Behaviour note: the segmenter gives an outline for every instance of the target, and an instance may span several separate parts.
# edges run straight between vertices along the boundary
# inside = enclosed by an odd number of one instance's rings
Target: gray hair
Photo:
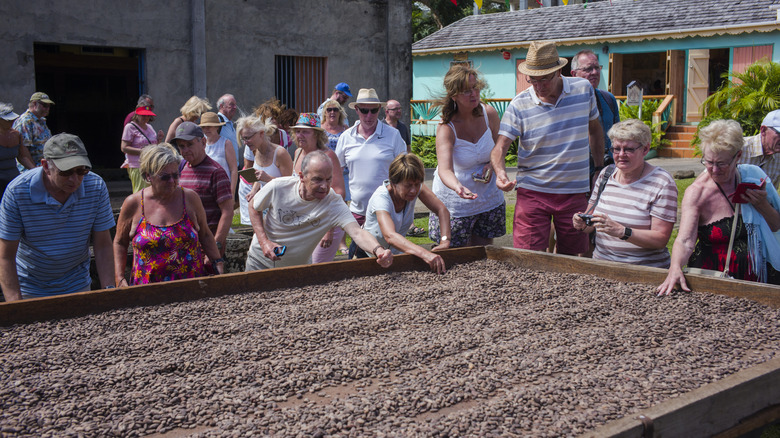
[[[325,162],[329,164],[331,163],[330,159],[326,153],[319,150],[317,150],[306,154],[303,159],[301,166],[301,172],[306,175],[309,166],[312,160]]]
[[[225,102],[228,98],[232,98],[235,99],[235,97],[231,94],[225,94],[219,98],[217,102],[217,107],[218,109],[222,107],[225,103]]]
[[[701,141],[701,149],[703,154],[706,148],[714,153],[727,152],[734,155],[740,151],[744,144],[743,132],[740,124],[733,120],[727,120],[722,119],[713,121],[708,125],[700,130],[698,136]]]
[[[171,164],[179,164],[182,158],[171,144],[165,142],[147,146],[142,149],[140,156],[140,168],[141,174],[145,177],[159,174],[162,169]]]
[[[594,56],[598,61],[598,55],[595,54],[592,50],[588,49],[585,49],[578,52],[574,56],[572,59],[571,64],[571,70],[578,70],[579,68],[579,57],[582,55]]]
[[[634,141],[642,147],[651,145],[652,139],[652,134],[649,126],[643,122],[637,119],[628,119],[615,124],[614,124],[608,132],[608,136],[611,141],[614,142],[618,140],[627,141]]]
[[[136,108],[149,105],[149,101],[154,99],[149,95],[147,94],[142,94],[139,98],[137,102]]]

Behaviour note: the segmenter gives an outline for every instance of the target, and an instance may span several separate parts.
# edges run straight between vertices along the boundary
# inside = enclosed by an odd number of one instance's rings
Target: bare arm
[[[231,183],[231,190],[234,200],[238,181],[237,164],[236,156],[233,147],[231,140],[225,140],[225,156],[228,167],[227,171],[229,175]]]
[[[21,294],[15,259],[19,244],[18,240],[11,241],[0,239],[0,286],[2,289],[4,297],[7,302],[21,300]]]
[[[20,137],[19,142],[19,149],[17,159],[26,169],[31,169],[35,168],[35,164],[33,162],[29,151],[27,147],[22,143]]]
[[[388,249],[383,248],[374,237],[371,233],[363,229],[356,222],[352,222],[343,228],[352,238],[358,246],[369,254],[374,254],[377,258],[377,263],[381,266],[385,268],[389,267],[392,264],[393,258],[392,252]]]
[[[515,182],[509,179],[506,172],[505,160],[508,149],[512,142],[509,138],[503,135],[499,135],[496,143],[491,153],[491,161],[496,177],[496,184],[498,188],[504,191],[509,191],[515,188]]]
[[[117,223],[113,246],[114,278],[117,287],[127,286],[129,281],[124,277],[127,261],[127,251],[130,244],[133,220],[139,204],[137,202],[134,195],[130,195],[123,203]]]
[[[748,201],[765,219],[772,232],[776,232],[780,227],[780,213],[769,203],[766,190],[748,189],[745,193],[745,197]]]
[[[220,256],[224,256],[226,240],[228,234],[231,226],[234,212],[233,208],[234,206],[233,198],[229,198],[219,204],[219,207],[221,211],[221,215],[217,227],[215,235],[216,242],[221,246]]]
[[[99,280],[102,290],[109,286],[114,287],[116,284],[114,273],[115,266],[114,262],[113,247],[111,237],[110,230],[105,230],[101,231],[93,231],[92,236],[92,241],[95,261]]]
[[[265,257],[274,261],[279,260],[279,257],[275,255],[273,249],[281,245],[270,240],[265,232],[264,227],[262,212],[256,210],[250,203],[249,210],[249,215],[253,230],[256,237]],[[250,202],[254,203],[251,199]]]
[[[591,155],[594,161],[594,165],[600,167],[604,165],[604,133],[599,118],[597,118],[589,121],[588,129],[589,131],[589,143],[591,151]]]
[[[451,232],[450,215],[449,211],[443,203],[428,187],[423,184],[420,191],[419,200],[431,211],[437,214],[439,218],[440,228],[440,235],[449,237],[448,239],[440,243],[431,250],[433,251],[450,248],[452,236]]]
[[[333,151],[329,150],[326,153],[331,160],[333,170],[332,177],[332,182],[331,186],[334,191],[342,197],[342,199],[345,199],[346,193],[345,184],[341,167],[340,163],[337,157]]]
[[[276,150],[276,162],[282,176],[291,176],[293,173],[293,162],[291,157],[287,150],[280,146],[278,146]]]
[[[397,232],[393,221],[388,211],[376,210],[376,216],[382,235],[388,244],[408,254],[414,255],[421,259],[428,264],[432,271],[440,274],[446,271],[445,265],[441,256],[433,253],[413,243]]]
[[[668,222],[655,217],[651,217],[651,228],[648,230],[642,230],[632,229],[632,234],[627,241],[642,248],[653,249],[659,249],[666,246],[671,235],[671,233],[675,222]],[[597,213],[592,220],[597,232],[607,234],[614,237],[623,237],[626,227],[610,218],[605,214],[601,213]]]
[[[121,151],[126,154],[131,155],[140,155],[140,154],[142,150],[143,149],[135,147],[131,146],[131,143],[125,140],[121,140]]]
[[[208,226],[205,211],[198,195],[193,191],[189,190],[185,190],[187,204],[187,208],[192,210],[198,224],[198,238],[204,252],[210,261],[216,260],[222,257],[213,234]],[[219,274],[224,274],[224,262],[219,262],[216,267]]]
[[[682,268],[687,262],[693,252],[698,235],[698,225],[700,213],[698,204],[700,203],[701,193],[701,188],[695,185],[691,185],[686,191],[684,195],[681,207],[682,213],[677,237],[673,245],[671,257],[671,262],[668,275],[664,282],[657,289],[659,295],[666,295],[672,292],[679,282],[682,289],[686,291],[690,291],[682,272]]]
[[[174,119],[174,120],[170,125],[167,134],[165,138],[165,142],[170,143],[175,136],[176,129],[182,122],[182,117],[178,117]]]
[[[461,198],[468,199],[475,199],[477,196],[464,187],[454,174],[453,161],[453,155],[454,145],[456,138],[454,133],[448,125],[441,124],[437,127],[436,140],[436,146],[438,166],[437,172],[444,185],[458,194]]]

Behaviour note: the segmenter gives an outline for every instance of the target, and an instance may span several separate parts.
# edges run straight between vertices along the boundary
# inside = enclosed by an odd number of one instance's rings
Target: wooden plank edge
[[[780,358],[776,358],[739,372],[637,413],[631,414],[586,433],[581,437],[611,437],[626,438],[643,436],[644,428],[638,417],[643,415],[652,421],[653,434],[647,436],[712,436],[733,429],[745,420],[753,420],[754,429],[769,424],[773,421],[771,415],[765,417],[759,422],[754,414],[780,404]]]
[[[236,273],[113,289],[93,291],[6,303],[0,303],[0,327],[33,322],[76,317],[128,307],[157,305],[257,291],[271,291],[276,289],[306,286],[357,277],[393,272],[428,270],[429,266],[415,255],[397,255],[390,269],[385,269],[378,265],[374,259],[347,260],[249,272]],[[448,268],[454,265],[486,259],[484,247],[469,247],[440,251]]]
[[[486,246],[486,254],[488,259],[504,261],[519,267],[563,273],[590,274],[617,281],[641,283],[656,286],[660,285],[666,278],[668,270],[593,259],[512,248],[504,248],[492,246]],[[746,298],[774,308],[780,308],[780,286],[739,280],[717,278],[695,274],[686,274],[686,279],[691,290],[701,292],[708,292],[738,298]]]

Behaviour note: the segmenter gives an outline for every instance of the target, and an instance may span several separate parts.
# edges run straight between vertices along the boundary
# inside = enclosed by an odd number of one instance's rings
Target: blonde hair
[[[143,177],[147,177],[158,174],[164,168],[169,165],[174,163],[179,164],[182,158],[177,151],[170,143],[161,143],[147,146],[142,149],[140,155],[140,171]]]
[[[180,109],[181,114],[183,115],[185,119],[190,120],[195,118],[199,118],[203,113],[210,111],[212,107],[207,99],[196,96],[193,96],[187,100],[187,101]]]
[[[389,167],[389,181],[393,184],[397,184],[408,181],[411,182],[422,182],[425,178],[425,169],[422,161],[417,155],[410,153],[401,153],[391,163]]]
[[[333,100],[329,100],[324,103],[323,109],[321,115],[320,113],[321,120],[325,120],[326,113],[328,108],[333,107],[337,108],[339,111],[338,125],[343,125],[344,121],[347,116],[343,108],[338,101]]]
[[[744,144],[743,132],[740,124],[733,120],[725,120],[721,119],[713,121],[708,125],[699,131],[698,136],[701,141],[701,149],[703,154],[706,148],[714,153],[727,152],[734,155],[740,151]]]
[[[322,130],[310,128],[297,128],[293,126],[291,129],[291,136],[296,146],[299,147],[298,142],[297,134],[298,130],[306,129],[310,129],[315,131],[315,136],[317,143],[317,149],[322,150],[328,149],[327,145],[328,139],[326,132]]]
[[[265,118],[254,115],[250,115],[239,118],[236,123],[236,131],[239,138],[244,130],[254,133],[263,132],[267,137],[271,137],[277,130],[277,126],[269,118]]]
[[[472,75],[476,78],[476,88],[483,89],[487,87],[487,84],[478,70],[466,64],[455,64],[449,70],[444,78],[445,95],[439,98],[435,104],[442,107],[441,114],[442,123],[449,123],[454,115],[457,111],[457,106],[454,100],[455,95],[462,92],[470,90],[469,80]],[[482,106],[478,105],[473,111],[474,116],[482,116]]]
[[[615,124],[614,124],[608,132],[609,139],[613,142],[617,140],[628,141],[633,141],[637,143],[642,147],[651,145],[652,137],[650,128],[643,122],[637,119],[628,119]]]

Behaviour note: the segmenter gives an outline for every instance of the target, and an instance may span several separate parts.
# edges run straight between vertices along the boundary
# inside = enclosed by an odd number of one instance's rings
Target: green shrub
[[[662,146],[672,144],[669,140],[663,139],[664,131],[661,130],[667,122],[663,121],[655,124],[652,123],[652,115],[660,105],[662,101],[657,99],[645,99],[642,105],[642,120],[651,130],[652,139],[651,144],[651,149],[657,150]],[[621,121],[629,119],[639,119],[638,114],[639,107],[621,104],[619,110]]]

